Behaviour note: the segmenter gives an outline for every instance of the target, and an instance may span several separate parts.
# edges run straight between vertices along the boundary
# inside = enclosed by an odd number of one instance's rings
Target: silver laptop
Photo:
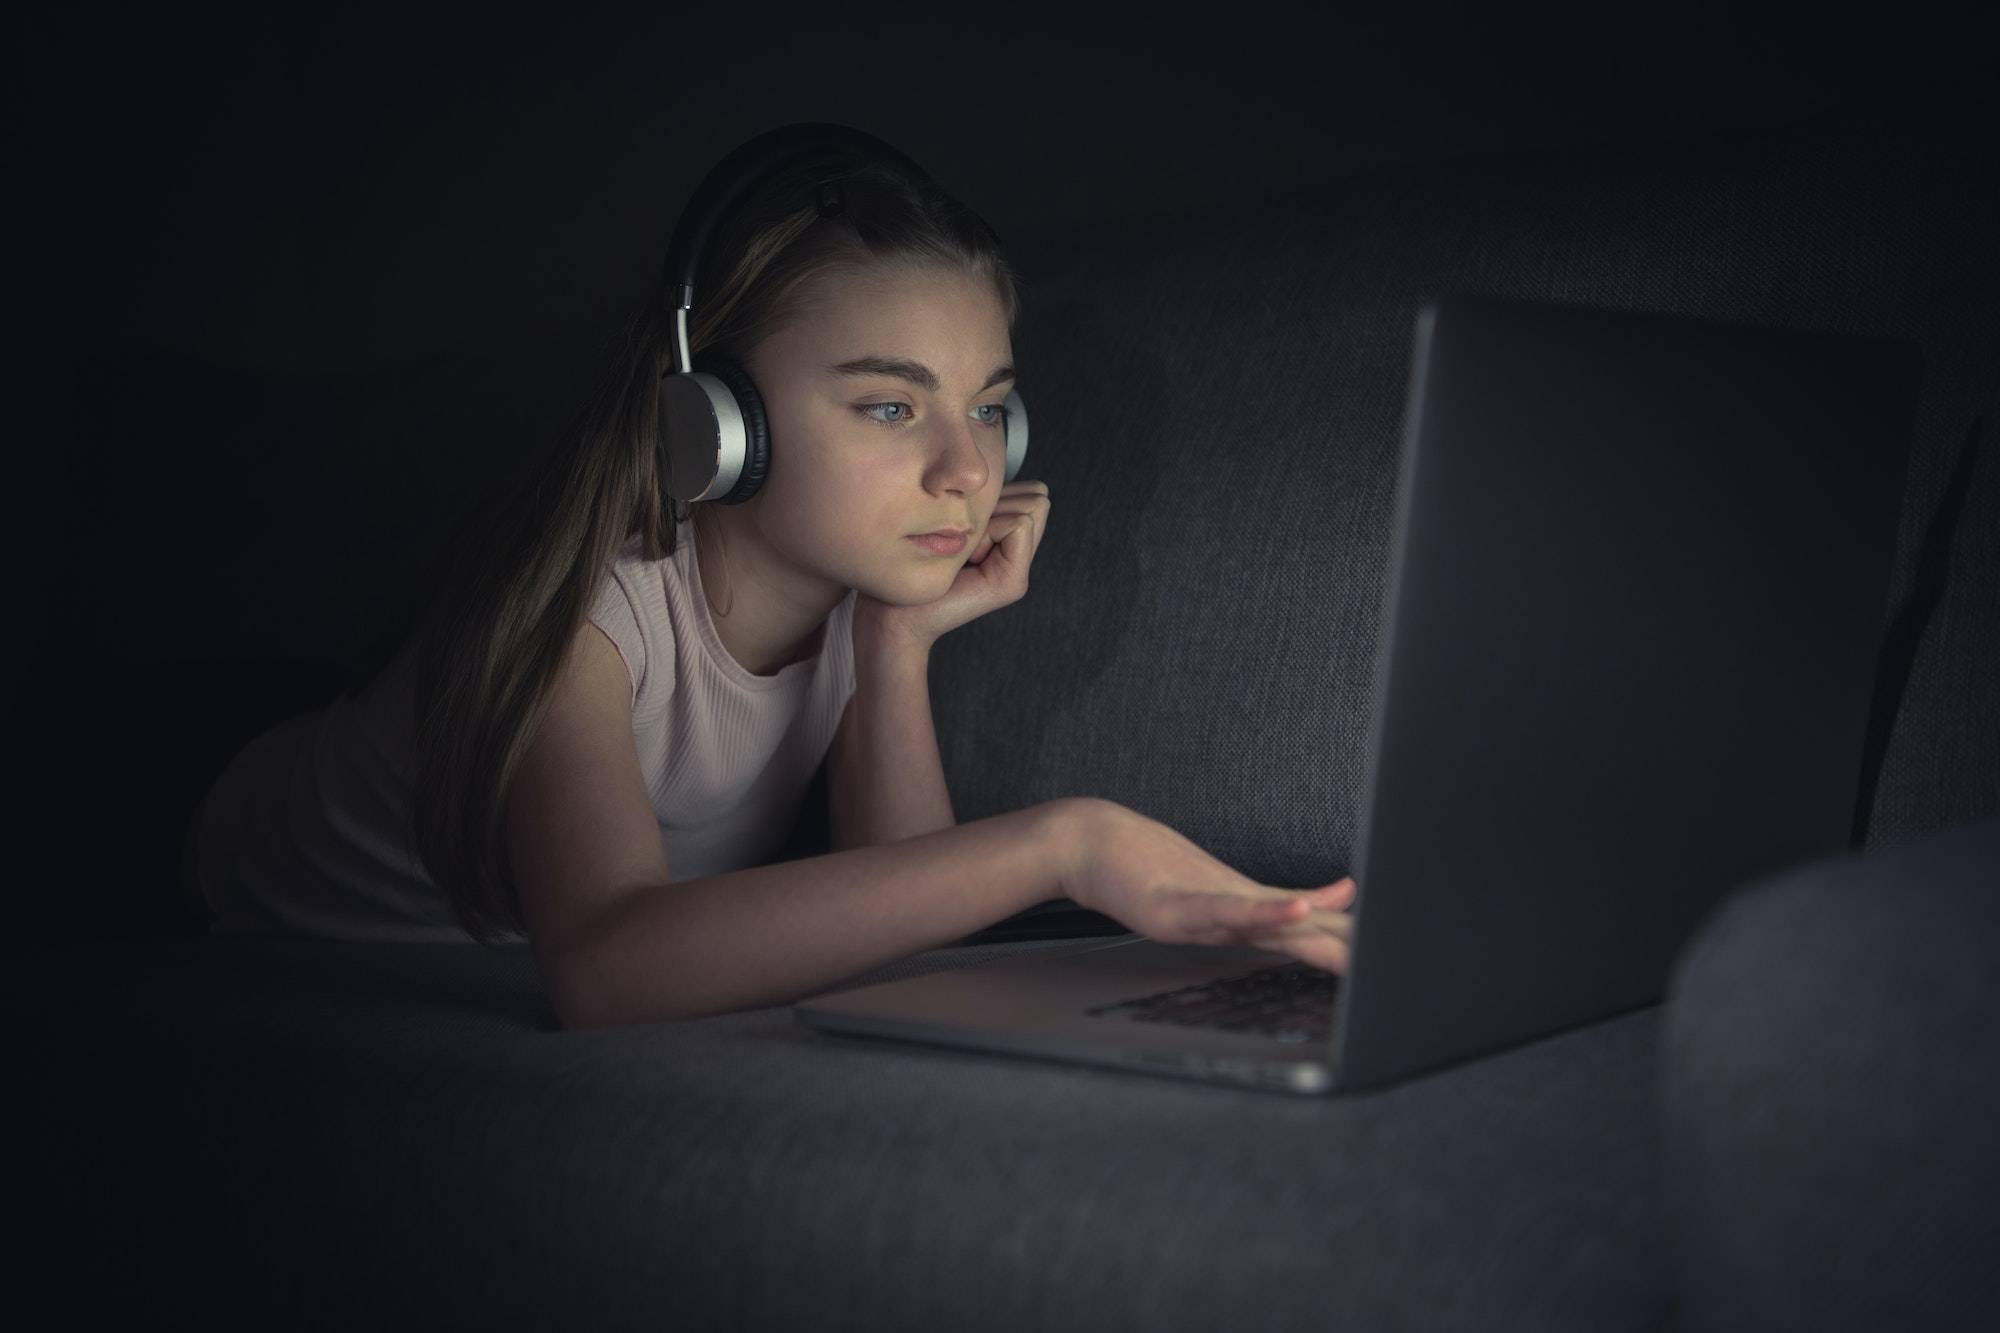
[[[1792,863],[1847,852],[1921,373],[1917,348],[1906,342],[1452,294],[1418,312],[1355,860],[1354,938],[1344,976],[1260,948],[1169,945],[1132,935],[820,995],[793,1008],[813,1028],[1315,1094],[1378,1086],[1660,1002],[1675,953],[1733,888]]]

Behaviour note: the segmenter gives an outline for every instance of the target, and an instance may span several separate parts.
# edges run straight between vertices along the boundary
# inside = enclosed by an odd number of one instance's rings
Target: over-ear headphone
[[[716,224],[757,181],[788,162],[825,147],[845,147],[899,165],[924,181],[932,179],[919,165],[879,138],[841,124],[799,121],[750,138],[721,159],[699,183],[675,229],[666,254],[666,298],[674,304],[673,368],[661,377],[657,449],[663,508],[671,520],[674,500],[739,504],[751,498],[764,482],[771,461],[768,423],[762,397],[745,369],[729,357],[705,355],[698,371],[690,362],[687,328],[697,270],[707,241]],[[1020,394],[1010,391],[1003,405],[1007,482],[1019,475],[1028,447],[1028,417]],[[820,188],[817,199],[821,217],[833,216],[844,205],[837,181]],[[998,234],[988,225],[986,229],[998,244]]]

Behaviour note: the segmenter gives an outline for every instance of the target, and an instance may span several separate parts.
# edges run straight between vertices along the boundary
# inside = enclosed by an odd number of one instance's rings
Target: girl
[[[768,414],[771,468],[757,494],[740,505],[662,503],[657,411],[674,325],[664,285],[650,293],[587,409],[529,482],[469,510],[430,599],[392,659],[360,693],[273,727],[234,758],[197,813],[193,873],[218,918],[214,932],[528,944],[565,1026],[657,1020],[788,1002],[1063,895],[1163,942],[1260,944],[1338,972],[1346,963],[1352,879],[1301,893],[1251,882],[1167,827],[1109,801],[1071,797],[960,826],[954,823],[929,716],[927,657],[939,636],[1022,597],[1052,502],[1042,482],[1003,483],[1016,282],[983,223],[929,180],[832,148],[767,176],[719,222],[705,252],[688,342],[695,356],[731,355],[756,384]],[[832,852],[775,863],[821,761],[827,763]],[[967,532],[957,551],[912,539],[942,528]],[[840,185],[840,210],[817,207],[827,184]]]

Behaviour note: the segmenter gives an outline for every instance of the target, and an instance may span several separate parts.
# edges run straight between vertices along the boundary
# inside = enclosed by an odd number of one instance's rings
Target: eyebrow
[[[884,375],[902,378],[932,393],[939,391],[941,382],[937,374],[929,367],[910,359],[868,355],[827,367],[828,373],[846,376]],[[978,391],[982,392],[1003,381],[1014,380],[1018,389],[1019,381],[1012,365],[1004,364],[995,369]]]

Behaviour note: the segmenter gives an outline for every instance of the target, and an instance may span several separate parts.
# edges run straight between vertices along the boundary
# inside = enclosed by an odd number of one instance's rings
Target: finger
[[[1297,923],[1299,927],[1320,932],[1344,940],[1352,940],[1355,919],[1348,913],[1320,908],[1313,908],[1307,917]]]
[[[1019,521],[1013,526],[991,537],[992,547],[1002,550],[1004,558],[1010,566],[1017,566],[1023,563],[1027,550],[1031,548],[1031,540],[1027,533],[1027,522]]]
[[[1003,526],[1004,519],[1017,516],[1020,511],[1004,510],[990,515],[987,525],[982,532],[979,543],[968,559],[968,563],[980,564],[993,547],[1002,545],[1019,524],[1018,517],[1014,526]]]
[[[1213,914],[1216,921],[1232,927],[1267,930],[1273,927],[1301,920],[1308,914],[1309,906],[1299,899],[1293,897],[1281,900],[1257,899],[1232,899],[1217,905]]]
[[[1023,517],[1020,511],[998,511],[989,518],[988,523],[982,534],[982,540],[997,546],[1002,543],[1023,525]]]
[[[1305,939],[1317,936],[1351,940],[1353,932],[1353,918],[1350,914],[1309,906],[1307,911],[1278,919],[1273,933],[1288,939]]]
[[[1249,931],[1265,932],[1278,928],[1305,915],[1306,905],[1288,896],[1281,898],[1246,897],[1238,894],[1204,892],[1190,895],[1182,904],[1178,926],[1185,931],[1222,930],[1235,937]]]
[[[1262,936],[1246,936],[1243,942],[1255,947],[1285,954],[1324,969],[1343,969],[1346,961],[1348,946],[1345,942],[1327,937],[1303,938],[1285,934]]]
[[[1323,969],[1343,976],[1348,970],[1350,959],[1349,945],[1340,941],[1331,941],[1309,954],[1306,960]]]
[[[1349,947],[1345,942],[1335,939],[1300,940],[1286,937],[1271,937],[1267,939],[1249,941],[1255,946],[1287,954],[1322,970],[1345,974],[1349,961]]]
[[[1269,900],[1275,903],[1303,903],[1311,911],[1337,911],[1343,907],[1355,891],[1341,888],[1345,881],[1331,885],[1323,885],[1317,889],[1270,889],[1270,893],[1283,896]]]

